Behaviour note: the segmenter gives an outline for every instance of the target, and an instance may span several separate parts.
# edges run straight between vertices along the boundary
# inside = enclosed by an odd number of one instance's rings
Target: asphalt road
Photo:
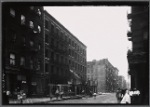
[[[48,103],[58,103],[56,104],[64,103],[69,104],[67,103],[71,104],[69,103],[75,104],[79,104],[84,103],[84,104],[88,103],[92,103],[93,105],[93,103],[98,104],[117,104],[117,101],[115,93],[107,93],[109,94],[99,95],[95,97],[97,98],[91,97],[84,97],[81,99],[72,99],[59,101],[51,102]]]

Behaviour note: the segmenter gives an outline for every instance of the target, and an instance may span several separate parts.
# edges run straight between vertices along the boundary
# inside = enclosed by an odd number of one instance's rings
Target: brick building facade
[[[2,47],[3,45],[2,52],[2,65],[3,63],[2,68],[3,73],[2,74],[4,82],[3,85],[3,92],[4,90],[8,90],[12,93],[11,94],[15,93],[15,91],[20,90],[24,90],[27,94],[28,96],[33,95],[39,94],[43,94],[44,90],[44,85],[43,87],[44,79],[44,64],[43,66],[44,58],[44,53],[43,46],[44,48],[43,35],[43,9],[42,7],[34,6],[17,6],[9,5],[5,4],[7,5],[3,5],[3,11],[2,9],[3,14],[2,19],[3,20],[2,27],[3,25],[2,34],[3,34],[2,41],[3,42]]]
[[[77,94],[79,94],[81,91],[81,83],[82,85],[85,79],[86,69],[86,46],[80,41],[72,34],[61,24],[53,17],[46,11],[44,11],[44,34],[45,40],[44,38],[45,44],[45,73],[46,71],[49,75],[49,77],[47,77],[48,81],[47,81],[51,88],[53,94],[56,89],[56,88],[52,87],[58,85],[64,87],[62,86],[67,86],[69,85],[71,90]]]
[[[16,91],[23,90],[27,93],[27,96],[40,95],[49,95],[51,85],[65,86],[69,86],[72,91],[77,94],[81,93],[81,91],[85,82],[86,74],[86,46],[77,38],[72,34],[61,24],[54,18],[50,14],[43,10],[43,7],[37,6],[16,6],[5,4],[3,7],[3,27],[2,32],[3,30],[3,35],[2,39],[3,41],[2,48],[3,46],[2,53],[2,80],[3,86],[3,91],[9,90],[13,96]]]
[[[101,60],[98,61],[94,60],[92,62],[88,62],[87,65],[87,81],[91,82],[90,83],[90,85],[92,92],[112,92],[116,91],[117,87],[118,80],[117,82],[118,74],[118,69],[114,67],[113,66],[108,60],[109,59],[105,59]]]
[[[149,63],[148,65],[149,59],[149,53],[148,55],[149,49],[149,42],[148,44],[149,38],[149,11],[148,2],[147,5],[143,6],[144,5],[138,6],[132,6],[131,10],[131,14],[128,14],[128,18],[130,23],[131,31],[129,31],[127,35],[128,35],[129,41],[133,42],[132,43],[132,50],[129,50],[128,53],[129,71],[130,76],[131,74],[131,89],[133,90],[135,88],[139,90],[140,90],[141,94],[140,95],[139,101],[137,101],[138,103],[143,104],[148,104],[149,98]]]

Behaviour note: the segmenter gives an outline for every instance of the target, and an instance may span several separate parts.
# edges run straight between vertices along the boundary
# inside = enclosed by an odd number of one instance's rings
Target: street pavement
[[[93,103],[98,104],[117,104],[116,94],[114,93],[104,93],[106,94],[98,95],[97,94],[96,98],[87,96],[83,97],[75,96],[71,98],[70,97],[66,97],[62,99],[59,98],[59,99],[54,98],[50,100],[50,98],[28,98],[23,101],[23,104],[95,104]],[[11,101],[8,103],[13,104],[20,104],[20,101],[16,100],[17,101]]]
[[[114,93],[107,93],[109,94],[97,95],[96,98],[92,97],[84,97],[81,99],[72,99],[59,101],[51,102],[47,102],[50,103],[58,103],[56,104],[64,103],[69,104],[67,103],[71,104],[69,103],[75,104],[79,104],[84,103],[84,104],[88,103],[92,103],[93,105],[93,103],[98,104],[117,104],[116,94]]]

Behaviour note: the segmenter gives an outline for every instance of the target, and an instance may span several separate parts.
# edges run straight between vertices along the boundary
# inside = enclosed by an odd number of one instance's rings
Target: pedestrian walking
[[[93,92],[94,99],[96,99],[96,95],[98,94],[94,93]]]
[[[5,90],[2,94],[2,104],[5,105],[9,104],[9,98],[6,91]]]
[[[25,94],[24,90],[20,90],[20,91],[17,96],[18,97],[18,101],[19,99],[21,104],[22,104],[24,99],[26,98],[26,94]]]
[[[121,104],[130,104],[131,102],[131,98],[129,94],[129,90],[127,90],[126,89],[125,94],[122,100],[121,99]]]
[[[58,101],[59,94],[59,90],[57,88],[55,94]]]
[[[49,96],[50,97],[50,101],[52,101],[53,96],[51,91],[50,93]]]
[[[84,96],[85,92],[86,91],[82,90],[82,96]]]
[[[116,97],[119,104],[120,103],[122,99],[122,94],[120,89],[118,89],[116,93]]]
[[[64,92],[62,90],[60,93],[60,97],[62,100]]]

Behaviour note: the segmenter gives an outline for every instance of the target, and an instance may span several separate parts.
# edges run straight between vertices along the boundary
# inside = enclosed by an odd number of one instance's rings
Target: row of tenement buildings
[[[132,6],[131,10],[131,14],[128,14],[128,19],[130,23],[131,30],[128,33],[129,42],[130,40],[132,43],[132,50],[129,50],[128,55],[129,69],[129,73],[131,76],[131,89],[137,88],[136,89],[140,90],[140,94],[141,93],[138,101],[136,101],[140,104],[149,104],[149,5],[147,2],[147,5],[143,6]]]
[[[109,59],[103,59],[98,61],[94,60],[90,62],[87,62],[87,77],[88,85],[90,89],[88,90],[91,90],[93,92],[116,92],[116,91],[118,88],[123,89],[127,88],[126,87],[126,81],[124,77],[119,75],[118,74],[119,70],[111,64],[108,60]]]
[[[3,26],[2,32],[3,36],[2,39],[2,59],[3,63],[2,68],[2,87],[3,91],[9,90],[12,94],[19,90],[24,90],[28,96],[39,95],[48,95],[50,91],[54,95],[56,88],[65,91],[70,90],[76,94],[80,94],[83,89],[83,85],[86,79],[86,46],[53,17],[48,13],[40,6],[15,6],[4,4],[2,12],[3,12],[2,20],[3,20],[2,26]]]

